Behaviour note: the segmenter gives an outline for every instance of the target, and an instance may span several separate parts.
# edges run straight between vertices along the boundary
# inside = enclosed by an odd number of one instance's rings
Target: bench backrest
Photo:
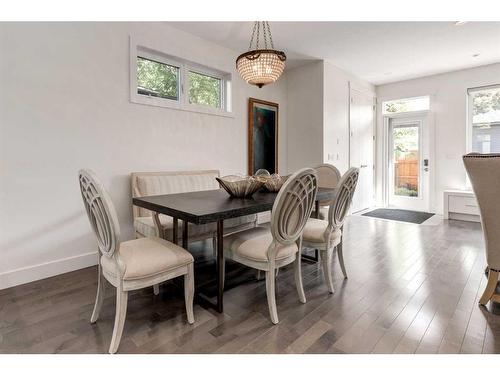
[[[135,172],[131,174],[132,194],[133,197],[138,197],[156,195],[181,193],[186,192],[209,190],[220,189],[219,184],[215,178],[219,176],[219,170],[200,170],[198,171],[179,171],[157,172]],[[152,216],[150,211],[133,205],[134,217]]]

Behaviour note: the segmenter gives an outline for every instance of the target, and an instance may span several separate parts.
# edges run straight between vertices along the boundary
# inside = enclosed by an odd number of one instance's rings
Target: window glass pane
[[[473,107],[473,124],[480,124],[494,122],[500,122],[500,88],[494,88],[496,89],[491,89],[479,91],[472,93]]]
[[[221,108],[221,79],[198,73],[189,70],[189,103],[205,105],[217,108]]]
[[[426,97],[421,97],[401,99],[391,101],[383,102],[382,109],[384,114],[397,113],[409,112],[416,111],[429,110],[429,96],[424,96]]]
[[[419,128],[415,126],[406,126],[404,127],[395,127],[393,130],[393,153],[394,175],[394,194],[399,196],[418,197],[419,175]]]
[[[468,98],[472,101],[472,151],[482,153],[496,153],[500,152],[500,87],[472,92]]]
[[[138,94],[176,100],[178,100],[178,96],[179,68],[174,66],[147,59],[139,56],[137,58],[137,90]]]

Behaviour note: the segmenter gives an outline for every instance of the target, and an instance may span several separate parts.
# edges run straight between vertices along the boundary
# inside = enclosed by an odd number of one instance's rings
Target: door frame
[[[390,119],[408,119],[409,123],[417,118],[425,118],[423,125],[428,127],[428,157],[429,161],[428,182],[428,195],[427,204],[425,208],[426,212],[436,213],[435,204],[436,199],[435,194],[435,178],[436,170],[435,147],[435,130],[433,113],[431,110],[417,111],[392,114],[384,114],[382,117],[383,121],[382,152],[382,203],[384,207],[389,207],[389,197],[390,189],[389,185],[390,169],[390,131]],[[423,141],[423,137],[420,138],[420,145]]]
[[[372,168],[373,172],[372,177],[373,194],[372,195],[370,208],[374,206],[376,201],[376,185],[377,165],[376,161],[377,157],[376,130],[377,132],[377,101],[376,92],[373,91],[365,87],[360,86],[353,82],[348,81],[348,130],[348,164],[349,168],[354,167],[359,167],[351,165],[352,138],[351,116],[352,96],[352,92],[355,91],[372,99],[372,154],[373,152],[372,159],[373,163]],[[351,207],[349,211],[353,211]],[[362,210],[356,212],[362,212]]]

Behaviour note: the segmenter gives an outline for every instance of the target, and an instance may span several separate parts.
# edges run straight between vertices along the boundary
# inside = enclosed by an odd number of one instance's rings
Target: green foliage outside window
[[[176,100],[178,99],[178,82],[179,68],[169,65],[146,59],[141,57],[137,57],[137,73],[138,93],[140,94]]]
[[[191,103],[205,105],[217,108],[221,107],[220,99],[221,87],[221,81],[220,79],[189,71],[189,102]]]
[[[179,100],[179,82],[180,68],[137,56],[137,89],[139,94],[175,100]],[[188,97],[189,103],[204,105],[216,108],[221,108],[221,99],[222,83],[221,79],[198,73],[191,71],[187,71]]]
[[[500,122],[500,89],[492,89],[476,92],[473,96],[473,123],[477,124],[493,122]]]

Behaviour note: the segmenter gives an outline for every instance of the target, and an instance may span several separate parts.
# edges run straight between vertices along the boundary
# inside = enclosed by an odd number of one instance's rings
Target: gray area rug
[[[366,216],[384,219],[398,221],[420,224],[422,223],[434,215],[435,214],[424,212],[414,211],[398,209],[376,209],[363,214],[361,216]]]

